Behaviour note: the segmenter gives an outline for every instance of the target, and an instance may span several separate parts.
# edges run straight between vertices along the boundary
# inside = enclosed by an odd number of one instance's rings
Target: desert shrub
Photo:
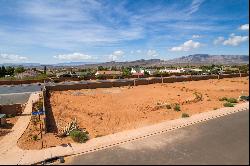
[[[229,98],[228,97],[227,102],[233,103],[237,103],[238,102],[237,99],[233,98]]]
[[[32,139],[35,141],[39,140],[38,139],[38,137],[39,136],[36,135],[32,136]]]
[[[43,104],[42,100],[39,100],[35,105],[35,109],[37,110],[41,110],[43,108]]]
[[[249,101],[249,96],[240,96],[240,99],[243,100]]]
[[[73,140],[74,141],[79,143],[83,143],[87,141],[89,139],[88,134],[88,132],[86,132],[79,130],[74,130],[70,132],[70,136]]]
[[[227,101],[227,97],[223,97],[218,100],[220,101]]]
[[[217,110],[219,108],[215,107],[214,106],[213,110]]]
[[[185,113],[182,113],[182,118],[185,118],[189,117],[189,114]]]
[[[197,92],[194,93],[195,97],[195,100],[198,101],[202,101],[203,99],[202,94]]]
[[[173,108],[174,110],[178,112],[179,111],[181,111],[180,106],[179,104],[175,104]]]
[[[234,104],[229,102],[227,102],[223,104],[225,108],[226,107],[234,107]]]

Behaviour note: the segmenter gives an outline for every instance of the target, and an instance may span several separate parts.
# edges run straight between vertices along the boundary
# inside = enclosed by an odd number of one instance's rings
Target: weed
[[[173,109],[178,112],[181,111],[180,106],[179,104],[175,104]]]

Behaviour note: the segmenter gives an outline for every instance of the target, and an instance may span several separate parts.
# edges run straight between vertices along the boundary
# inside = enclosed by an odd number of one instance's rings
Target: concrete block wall
[[[73,90],[86,89],[105,88],[117,87],[124,86],[129,86],[145,85],[157,83],[162,83],[162,79],[163,81],[163,83],[172,83],[176,82],[193,81],[205,80],[212,79],[217,79],[227,78],[240,77],[240,74],[232,74],[228,75],[219,75],[197,76],[196,75],[183,77],[162,77],[164,78],[159,77],[143,79],[125,80],[118,82],[120,81],[114,82],[116,81],[98,82],[89,82],[85,84],[83,84],[77,83],[79,84],[64,85],[48,86],[46,87],[48,91],[56,91]],[[242,78],[244,76],[247,76],[247,74],[242,74]]]

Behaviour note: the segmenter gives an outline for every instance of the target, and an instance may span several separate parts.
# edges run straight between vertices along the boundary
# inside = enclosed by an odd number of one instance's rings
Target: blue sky
[[[0,0],[0,63],[34,62],[50,64],[64,62],[77,62],[82,61],[86,62],[121,61],[128,61],[132,60],[157,58],[162,59],[169,59],[192,54],[204,53],[211,54],[228,54],[249,55],[249,1],[247,0],[118,0],[39,0],[20,0],[16,1],[4,0]]]

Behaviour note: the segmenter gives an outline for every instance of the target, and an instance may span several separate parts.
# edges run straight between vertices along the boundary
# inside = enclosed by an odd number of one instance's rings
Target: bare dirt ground
[[[240,95],[249,95],[249,81],[247,76],[242,78],[230,78],[218,80],[209,80],[173,83],[144,85],[132,87],[104,88],[92,89],[74,90],[59,92],[51,92],[50,103],[56,126],[59,131],[71,121],[75,118],[77,118],[78,125],[82,128],[86,128],[92,138],[140,127],[172,119],[181,118],[183,112],[191,115],[223,107],[223,101],[219,101],[219,98],[226,97],[233,97],[238,99]],[[59,138],[50,132],[43,137],[44,147],[48,147],[73,142],[68,138]],[[39,147],[33,147],[34,141],[19,142],[22,146],[30,149],[35,149]],[[173,109],[173,105],[177,103],[180,105],[180,111],[178,112]],[[172,106],[171,110],[161,106],[165,104]],[[199,98],[197,98],[197,93]]]
[[[7,124],[3,126],[0,127],[0,141],[6,134],[10,133],[12,128],[15,124],[18,119],[18,116],[17,116],[10,118],[6,118],[6,120]]]

